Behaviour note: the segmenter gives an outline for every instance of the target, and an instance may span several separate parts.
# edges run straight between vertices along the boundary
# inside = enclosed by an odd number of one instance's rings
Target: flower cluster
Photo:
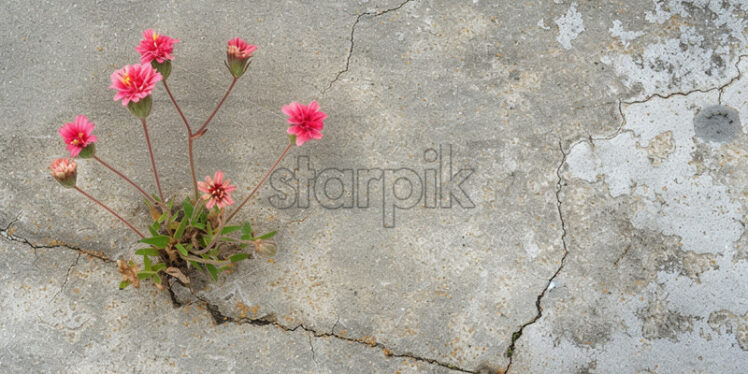
[[[233,78],[229,88],[206,121],[196,130],[190,125],[170,90],[166,80],[171,75],[174,46],[179,40],[148,29],[143,32],[143,38],[135,49],[140,55],[140,63],[126,65],[112,73],[110,89],[115,90],[114,101],[121,101],[142,125],[149,154],[157,193],[148,192],[96,154],[95,144],[99,139],[93,134],[95,126],[85,115],[78,115],[73,122],[66,123],[57,130],[71,157],[54,159],[49,167],[52,177],[65,187],[74,189],[112,214],[141,238],[141,242],[149,246],[134,252],[143,258],[141,267],[131,260],[117,260],[118,270],[122,274],[121,289],[131,285],[138,288],[143,280],[151,280],[160,289],[169,286],[161,277],[170,277],[186,285],[196,269],[204,270],[215,280],[221,272],[232,269],[240,261],[257,255],[270,256],[275,254],[277,247],[273,239],[275,231],[257,236],[248,222],[238,225],[229,224],[238,211],[249,201],[293,146],[300,146],[312,139],[321,139],[326,114],[320,110],[316,100],[304,105],[294,101],[280,109],[287,115],[289,142],[269,171],[235,209],[228,211],[235,203],[231,195],[238,189],[219,169],[212,177],[206,176],[204,181],[197,182],[193,143],[207,132],[207,127],[238,81],[248,70],[252,55],[258,48],[237,37],[227,42],[225,65]],[[189,166],[192,178],[193,194],[185,197],[178,203],[175,197],[167,199],[163,194],[148,131],[147,120],[153,105],[152,94],[160,81],[185,126],[188,145]],[[77,185],[77,164],[73,158],[91,159],[108,169],[140,192],[144,196],[153,220],[146,236],[131,223]],[[249,253],[243,251],[251,247]]]

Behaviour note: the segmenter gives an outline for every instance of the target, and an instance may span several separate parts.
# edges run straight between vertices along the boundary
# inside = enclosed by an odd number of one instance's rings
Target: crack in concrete
[[[332,86],[344,73],[348,72],[352,55],[355,47],[355,30],[362,17],[367,16],[371,16],[371,18],[375,18],[385,14],[399,10],[405,5],[414,0],[406,0],[399,5],[393,8],[391,8],[378,12],[365,12],[357,15],[355,20],[352,24],[349,41],[350,45],[346,59],[345,65],[343,69],[337,72],[336,76],[331,80],[326,88],[322,92],[323,94],[332,87]]]
[[[68,268],[66,273],[65,278],[60,288],[57,293],[53,296],[52,301],[54,301],[58,295],[62,292],[68,282],[70,273],[73,267],[77,265],[79,261],[80,257],[82,253],[79,252],[76,257],[75,259]]]
[[[299,324],[293,327],[290,327],[277,322],[275,315],[271,314],[258,318],[240,317],[236,318],[223,313],[218,306],[210,302],[206,299],[195,294],[190,290],[191,294],[203,304],[204,304],[216,325],[220,325],[224,323],[246,324],[261,327],[265,327],[269,326],[280,329],[286,332],[295,332],[300,329],[309,334],[310,344],[312,348],[313,358],[316,364],[316,355],[310,338],[329,338],[336,339],[350,343],[381,349],[386,357],[392,357],[409,359],[465,373],[476,374],[476,371],[469,370],[450,363],[445,362],[435,359],[422,357],[409,353],[396,353],[382,344],[372,339],[357,338],[353,338],[340,335],[334,333],[334,329],[329,332],[320,332],[303,324]],[[173,292],[169,289],[172,296],[172,300],[176,308],[193,303],[184,304],[175,298]]]
[[[571,144],[568,151],[564,152],[562,144],[559,142],[559,148],[563,156],[561,162],[556,170],[557,180],[556,196],[558,213],[562,226],[562,233],[561,238],[564,251],[562,256],[560,265],[554,273],[549,279],[546,286],[538,296],[536,300],[536,308],[537,312],[534,318],[524,324],[512,334],[511,344],[507,350],[507,355],[510,359],[504,374],[508,374],[513,361],[513,357],[516,347],[516,342],[521,336],[525,327],[533,324],[542,317],[542,299],[548,291],[553,281],[563,269],[568,252],[565,239],[567,234],[566,227],[562,212],[560,194],[562,186],[562,182],[561,169],[565,163],[567,156],[575,146],[586,141],[594,147],[594,140],[609,140],[617,136],[624,131],[623,129],[627,122],[626,117],[622,109],[623,104],[629,105],[645,103],[655,98],[666,99],[677,96],[687,96],[696,92],[707,93],[717,90],[719,91],[718,104],[722,105],[722,95],[724,90],[742,77],[742,72],[739,66],[743,58],[748,58],[748,55],[739,55],[734,65],[738,73],[737,75],[721,86],[707,89],[696,88],[685,92],[674,92],[666,95],[658,94],[657,93],[649,96],[644,99],[629,101],[618,100],[618,110],[621,117],[621,122],[615,132],[611,135],[595,138],[590,135],[587,139],[581,139]],[[628,247],[617,261],[616,259],[615,266],[625,256],[629,249]]]
[[[24,244],[32,248],[34,251],[38,249],[47,249],[62,248],[71,250],[89,257],[95,258],[107,263],[114,263],[115,261],[103,255],[92,252],[79,247],[72,246],[68,244],[56,241],[53,241],[52,244],[44,245],[35,244],[27,239],[16,236],[12,234],[12,225],[18,220],[14,220],[8,224],[6,228],[0,230],[0,236],[9,240],[12,241]]]
[[[561,170],[566,161],[568,153],[564,152],[563,145],[559,141],[559,149],[562,155],[562,158],[556,170],[557,181],[555,194],[557,205],[557,209],[561,225],[561,240],[563,251],[559,266],[549,279],[547,280],[546,285],[540,294],[537,296],[535,304],[536,308],[536,315],[529,321],[525,323],[517,330],[512,335],[512,339],[510,345],[507,350],[506,354],[509,360],[505,373],[508,374],[513,362],[516,341],[520,338],[524,330],[527,326],[531,325],[541,318],[543,313],[542,302],[543,297],[547,294],[555,278],[559,275],[565,264],[565,261],[568,255],[568,251],[566,243],[567,230],[562,209],[561,210],[562,202],[560,196],[563,185],[562,181]]]
[[[666,99],[676,96],[684,96],[684,97],[697,92],[704,93],[708,93],[712,91],[719,90],[718,103],[721,104],[722,94],[723,90],[731,85],[742,77],[742,73],[739,66],[743,58],[748,57],[748,55],[738,55],[737,60],[734,65],[738,74],[721,86],[705,89],[698,88],[683,92],[675,92],[665,95],[657,93],[651,95],[643,99],[631,101],[625,101],[622,103],[629,105],[645,103],[655,98]]]
[[[316,367],[317,365],[318,367],[318,363],[316,359],[316,355],[313,344],[311,335],[308,335],[308,340],[312,354],[312,359],[314,362]]]

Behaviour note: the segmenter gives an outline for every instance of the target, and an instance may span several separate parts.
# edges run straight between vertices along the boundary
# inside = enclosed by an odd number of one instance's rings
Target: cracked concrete
[[[748,326],[746,203],[748,99],[747,6],[744,1],[637,0],[620,3],[558,0],[522,2],[411,0],[284,2],[59,2],[40,1],[2,3],[0,108],[5,118],[0,146],[6,162],[0,164],[0,363],[8,372],[400,372],[475,373],[744,372]],[[275,208],[269,201],[275,192],[267,185],[242,215],[261,231],[278,230],[279,254],[272,260],[252,260],[215,282],[199,278],[187,289],[173,280],[163,293],[149,286],[117,292],[116,259],[129,259],[138,245],[130,232],[96,206],[55,185],[45,170],[51,159],[65,154],[55,129],[83,113],[96,124],[98,154],[148,190],[154,188],[137,124],[107,90],[112,69],[137,61],[133,47],[148,26],[179,39],[170,86],[190,122],[206,118],[230,81],[222,64],[224,41],[238,35],[259,46],[251,67],[195,148],[200,176],[222,169],[245,192],[265,171],[285,143],[285,119],[278,108],[293,100],[318,100],[328,115],[324,139],[295,150],[282,166],[290,170],[299,168],[295,155],[308,156],[312,168],[321,169],[408,168],[423,174],[440,167],[433,157],[451,149],[452,168],[474,170],[463,186],[475,207],[428,208],[422,205],[396,211],[395,228],[383,228],[382,187],[373,187],[369,208],[326,209],[313,199],[308,207]],[[164,191],[181,199],[188,191],[189,179],[181,124],[160,85],[155,92],[151,131]],[[81,159],[79,185],[142,228],[148,215],[137,193],[97,165]]]
[[[344,68],[337,73],[334,78],[329,83],[323,93],[330,89],[335,82],[345,73],[348,72],[350,64],[351,57],[354,52],[355,42],[355,33],[356,27],[359,23],[362,17],[368,17],[375,18],[400,9],[412,0],[407,0],[395,7],[376,12],[372,11],[368,11],[357,15],[351,27],[350,38],[350,45],[346,59]]]

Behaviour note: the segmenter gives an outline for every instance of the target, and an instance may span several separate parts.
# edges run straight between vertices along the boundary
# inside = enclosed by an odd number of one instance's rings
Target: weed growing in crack
[[[135,251],[135,255],[143,257],[141,262],[118,260],[117,267],[122,276],[120,290],[131,285],[138,288],[142,281],[150,281],[160,289],[165,289],[164,277],[173,278],[184,284],[189,284],[193,270],[198,269],[208,273],[215,281],[222,272],[230,273],[237,263],[257,255],[273,256],[276,252],[275,231],[257,236],[248,221],[237,225],[228,224],[255,194],[288,153],[294,145],[299,146],[312,139],[321,139],[326,115],[314,100],[306,106],[294,101],[280,110],[288,116],[288,144],[266,174],[234,210],[227,211],[235,203],[231,195],[237,188],[220,170],[198,183],[195,171],[194,142],[206,134],[208,126],[239,80],[249,68],[252,56],[257,47],[237,38],[228,41],[225,64],[232,78],[228,89],[213,111],[197,130],[193,130],[166,83],[172,71],[173,47],[179,40],[149,30],[143,31],[143,39],[135,49],[141,54],[140,63],[125,66],[111,74],[111,89],[116,90],[115,101],[120,100],[138,120],[143,129],[155,182],[157,193],[149,193],[97,155],[95,145],[98,139],[93,133],[95,126],[85,115],[77,116],[74,121],[63,125],[58,132],[66,144],[71,157],[55,159],[49,167],[51,174],[63,187],[74,189],[109,212],[140,237],[140,241],[148,246]],[[192,180],[193,193],[189,196],[166,198],[162,190],[149,135],[147,119],[152,109],[152,92],[158,82],[162,83],[171,101],[185,126],[188,143],[187,151]],[[147,228],[147,236],[131,223],[77,185],[78,164],[73,158],[94,160],[124,180],[143,195],[153,221]]]

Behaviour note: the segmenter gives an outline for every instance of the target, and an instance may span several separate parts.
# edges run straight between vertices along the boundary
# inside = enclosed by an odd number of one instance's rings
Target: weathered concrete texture
[[[525,329],[512,370],[519,372],[545,372],[551,369],[563,372],[743,372],[748,365],[746,311],[748,307],[748,264],[745,257],[746,172],[748,165],[747,134],[735,109],[747,110],[748,77],[743,75],[726,85],[702,92],[698,91],[621,105],[625,121],[619,132],[606,138],[585,140],[572,145],[566,160],[561,198],[567,225],[567,244],[571,250],[562,272],[553,282],[554,287],[543,301],[543,316],[533,325]],[[738,66],[741,71],[748,69],[748,58],[743,58]],[[738,130],[719,132],[723,128]]]
[[[1,342],[0,363],[12,371],[130,372],[135,371],[196,372],[207,366],[221,372],[491,372],[544,373],[573,372],[740,372],[746,365],[748,235],[745,231],[748,65],[746,1],[536,1],[514,2],[426,0],[363,1],[180,2],[6,2],[0,5],[0,107],[3,113],[0,173]],[[251,67],[197,145],[199,176],[221,169],[239,186],[238,199],[260,178],[285,144],[284,103],[317,99],[328,114],[324,138],[294,150],[282,167],[299,168],[295,156],[306,155],[313,169],[410,168],[423,176],[451,146],[453,173],[462,168],[474,170],[463,186],[474,207],[426,208],[396,210],[393,228],[383,228],[383,188],[373,187],[368,208],[326,209],[314,198],[308,208],[278,209],[269,200],[277,193],[266,186],[243,214],[260,231],[278,230],[279,252],[274,261],[254,260],[216,282],[196,281],[191,290],[175,285],[171,294],[147,287],[115,291],[119,278],[112,260],[132,258],[136,238],[109,215],[73,192],[61,189],[45,174],[50,160],[65,153],[56,128],[83,113],[96,124],[98,154],[151,190],[154,185],[140,127],[107,89],[112,70],[138,60],[134,47],[148,26],[178,39],[170,86],[194,127],[206,118],[230,82],[222,62],[226,39],[239,35],[259,46]],[[190,191],[184,129],[161,86],[156,87],[150,125],[165,192],[181,199]],[[148,218],[138,193],[96,164],[81,160],[79,185],[143,228]]]
[[[300,329],[288,332],[273,325],[255,325],[240,323],[214,324],[209,310],[201,303],[186,304],[178,308],[172,306],[167,292],[145,291],[136,297],[130,292],[112,292],[117,287],[119,275],[111,264],[64,247],[35,249],[25,244],[2,238],[0,253],[4,259],[0,280],[4,285],[0,293],[0,336],[4,372],[250,372],[256,373],[297,372],[339,373],[344,372],[428,372],[447,373],[451,370],[406,358],[382,359],[382,351],[362,345],[328,337],[315,337],[313,333]]]

